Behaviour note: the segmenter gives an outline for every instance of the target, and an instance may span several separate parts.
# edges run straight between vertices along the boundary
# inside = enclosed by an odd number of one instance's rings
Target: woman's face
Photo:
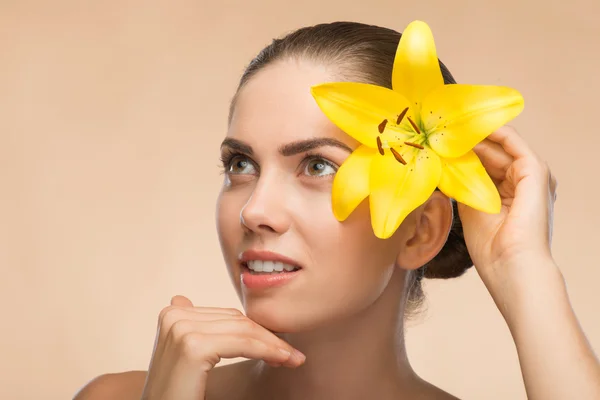
[[[309,91],[312,85],[338,79],[326,67],[302,61],[280,61],[258,72],[239,93],[228,132],[221,149],[225,172],[223,187],[218,201],[217,214],[218,233],[227,268],[248,316],[265,327],[278,332],[296,332],[316,327],[330,321],[350,316],[369,306],[381,295],[391,278],[399,248],[395,237],[385,240],[377,239],[372,232],[367,199],[343,222],[338,222],[332,213],[331,194],[333,178],[338,168],[359,144],[327,119],[317,106]],[[249,268],[260,269],[284,268],[284,272],[251,272]],[[294,272],[285,272],[285,264],[301,268]]]

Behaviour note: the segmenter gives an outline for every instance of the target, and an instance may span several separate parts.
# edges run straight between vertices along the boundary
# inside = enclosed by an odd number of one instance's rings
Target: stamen
[[[415,131],[416,131],[417,134],[420,134],[421,133],[419,129],[415,123],[414,123],[410,117],[407,117],[407,118]]]
[[[389,120],[385,119],[379,124],[378,129],[380,134],[384,132],[386,125],[388,121]]]
[[[377,146],[380,154],[383,155],[384,155],[384,149],[383,149],[381,140],[379,136],[376,138],[377,142]]]
[[[404,142],[404,144],[414,147],[418,149],[423,149],[425,148],[421,145],[414,143],[408,142]]]
[[[404,165],[408,164],[406,162],[400,154],[395,149],[391,148],[390,149],[391,151],[397,161]]]
[[[400,124],[407,112],[409,108],[407,106],[401,113],[398,117],[397,120],[396,125],[400,125]]]

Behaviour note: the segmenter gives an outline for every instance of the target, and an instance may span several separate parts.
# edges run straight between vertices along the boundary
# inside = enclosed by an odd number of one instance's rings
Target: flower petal
[[[498,213],[501,208],[501,199],[498,190],[474,151],[469,151],[460,158],[450,159],[442,159],[442,172],[440,181],[438,186],[441,191],[449,197],[453,198],[457,201],[477,210],[490,213]]]
[[[379,152],[364,145],[357,148],[342,164],[338,170],[334,178],[332,190],[332,202],[333,212],[336,218],[340,221],[345,220],[354,210],[369,194],[369,177],[371,162],[374,156],[379,156]]]
[[[444,84],[432,31],[426,23],[419,21],[414,21],[403,31],[395,56],[392,78],[392,86],[394,90],[404,94],[408,98],[412,105],[420,104],[427,94],[438,87]]]
[[[450,158],[459,157],[463,155],[490,134],[517,116],[524,109],[524,100],[519,92],[511,88],[499,86],[453,84],[440,87],[434,91],[424,100],[421,112],[421,120],[429,138],[429,142],[433,150],[441,156]]]
[[[396,136],[410,137],[404,129],[395,125],[397,116],[409,105],[408,100],[398,93],[384,87],[364,83],[346,82],[338,82],[316,85],[311,88],[311,92],[320,108],[329,119],[343,131],[366,146],[373,148],[377,147],[376,137],[380,134],[379,127],[384,120],[388,120],[385,131],[393,131]],[[410,108],[407,115],[413,115]]]
[[[376,236],[382,239],[392,236],[405,218],[409,214],[426,201],[438,185],[441,173],[441,162],[439,158],[434,152],[427,148],[420,150],[403,147],[402,156],[408,165],[403,165],[399,162],[389,153],[384,156],[377,156],[372,160],[370,178],[370,209],[372,226]]]

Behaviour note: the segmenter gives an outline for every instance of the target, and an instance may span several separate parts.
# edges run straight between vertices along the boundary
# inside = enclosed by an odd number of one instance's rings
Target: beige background
[[[522,91],[526,100],[526,111],[513,123],[550,164],[561,182],[556,219],[555,256],[564,271],[576,311],[594,347],[600,349],[598,233],[598,174],[600,138],[598,127],[600,80],[600,3],[594,0],[415,1],[281,0],[207,2],[203,0],[159,1],[1,0],[0,13],[0,399],[68,399],[91,377],[110,371],[146,368],[152,348],[157,314],[174,293],[187,294],[196,304],[239,307],[223,266],[214,227],[214,206],[221,179],[218,173],[218,145],[225,131],[228,102],[245,64],[273,37],[306,24],[345,19],[384,25],[401,30],[413,19],[425,19],[435,32],[440,56],[461,82],[510,85]],[[525,399],[514,346],[508,331],[474,270],[462,279],[428,284],[428,311],[409,329],[409,352],[415,367],[424,377],[464,399]]]

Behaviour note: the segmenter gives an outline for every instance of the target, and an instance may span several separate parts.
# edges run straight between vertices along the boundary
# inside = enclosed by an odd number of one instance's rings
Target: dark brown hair
[[[242,76],[230,109],[230,120],[236,101],[237,93],[257,72],[276,61],[284,59],[303,59],[334,66],[342,75],[356,81],[374,84],[390,88],[394,58],[401,34],[391,29],[353,22],[333,22],[299,29],[281,38],[273,40],[271,44],[266,47],[250,62]],[[456,202],[452,201],[454,216],[452,228],[446,243],[438,255],[431,261],[411,274],[409,300],[411,304],[420,303],[423,297],[421,282],[422,278],[447,279],[460,276],[473,265],[465,244],[462,226],[458,213]],[[445,84],[455,84],[455,80],[444,64],[440,61],[440,65]]]

